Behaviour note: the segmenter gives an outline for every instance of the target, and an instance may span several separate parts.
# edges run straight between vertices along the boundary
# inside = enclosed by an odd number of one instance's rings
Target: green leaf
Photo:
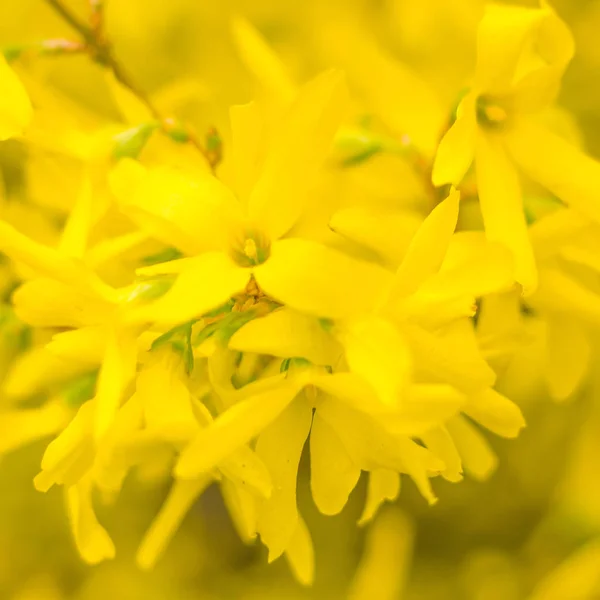
[[[113,159],[118,160],[125,158],[137,158],[152,135],[159,125],[156,121],[140,125],[117,134],[114,138],[115,145],[113,149]]]

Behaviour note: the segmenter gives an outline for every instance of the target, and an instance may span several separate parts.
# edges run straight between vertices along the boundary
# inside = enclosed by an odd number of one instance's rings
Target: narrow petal
[[[404,597],[405,585],[410,573],[411,562],[415,535],[415,529],[410,520],[401,512],[397,510],[390,510],[382,514],[368,530],[364,551],[347,595],[348,600],[369,600],[373,598],[380,600],[396,600]]]
[[[269,97],[275,98],[276,102],[284,105],[293,100],[296,89],[294,82],[288,74],[283,63],[257,30],[244,18],[237,16],[232,21],[233,36],[245,65]]]
[[[174,473],[178,478],[191,479],[210,471],[244,445],[256,437],[278,417],[292,401],[301,389],[301,384],[287,380],[282,385],[255,395],[236,404],[217,417],[212,424],[200,431],[191,443],[181,454]]]
[[[8,410],[0,413],[0,456],[45,437],[57,433],[68,423],[70,412],[62,402],[52,402],[40,408]]]
[[[46,345],[46,349],[56,355],[65,359],[84,362],[93,365],[100,365],[105,352],[107,341],[107,333],[106,328],[99,326],[90,326],[59,333],[54,335],[51,341]]]
[[[40,276],[54,279],[67,285],[71,285],[79,289],[85,289],[97,293],[102,297],[112,298],[111,288],[102,282],[94,273],[79,262],[54,249],[34,241],[22,234],[4,221],[0,221],[0,250],[14,261],[23,263]]]
[[[488,479],[495,470],[498,463],[498,459],[481,433],[463,417],[458,416],[447,422],[447,429],[451,436],[460,455],[464,469],[467,473],[475,479],[482,481]]]
[[[4,56],[0,56],[0,140],[5,140],[12,137],[21,135],[29,124],[33,115],[33,111],[31,103],[25,89],[15,74],[5,60]]]
[[[135,221],[141,229],[154,235],[159,241],[193,255],[204,251],[221,250],[227,247],[231,233],[239,224],[241,219],[241,207],[229,189],[210,173],[195,172],[193,176],[183,171],[165,167],[139,171],[139,167],[131,168],[135,162],[124,158],[112,171],[110,177],[111,188],[119,200],[122,210]]]
[[[521,189],[517,173],[498,140],[486,135],[479,135],[478,139],[476,159],[477,181],[480,205],[487,236],[492,241],[504,243],[514,255],[517,281],[522,284],[526,294],[532,293],[537,284],[537,271],[535,261],[528,234],[525,216],[523,209]]]
[[[236,294],[244,290],[250,276],[249,271],[238,266],[225,254],[220,252],[208,252],[192,259],[186,259],[185,268],[167,293],[154,302],[130,311],[127,315],[128,321],[133,323],[152,322],[167,324],[176,324],[191,320],[223,304]]]
[[[266,466],[256,453],[247,446],[242,446],[226,459],[219,466],[220,470],[238,486],[247,489],[259,497],[267,499],[271,496],[273,488],[270,474]]]
[[[317,319],[285,307],[262,318],[256,319],[246,324],[233,335],[229,343],[229,348],[243,352],[252,352],[285,358],[292,357],[299,357],[304,358],[317,365],[332,365],[338,360],[342,353],[342,349],[331,334],[325,331]]]
[[[212,480],[211,475],[204,475],[190,481],[183,481],[175,480],[169,493],[158,514],[155,518],[141,543],[136,556],[136,561],[140,568],[148,570],[153,567],[176,532],[190,509]]]
[[[94,191],[89,173],[84,173],[79,191],[73,207],[68,217],[63,230],[59,246],[59,251],[63,252],[65,255],[77,258],[83,258],[85,254],[96,214],[94,204]]]
[[[432,173],[432,182],[436,187],[448,184],[457,185],[462,181],[469,169],[474,159],[477,130],[476,112],[475,108],[476,98],[473,93],[469,93],[461,102],[457,110],[457,119],[441,140],[437,150]]]
[[[464,409],[464,413],[491,431],[503,437],[510,438],[514,438],[518,436],[522,428],[525,427],[525,421],[520,409],[517,405],[507,398],[493,389],[489,389],[469,397],[466,405]]]
[[[506,143],[511,155],[528,176],[542,185],[568,205],[582,214],[600,223],[600,163],[582,152],[561,137],[532,122],[523,120],[519,125],[506,134]]]
[[[257,104],[253,102],[245,105],[233,106],[230,110],[230,117],[233,140],[232,154],[234,163],[236,189],[239,199],[246,203],[258,177],[263,157],[263,150],[260,143],[264,136],[263,127],[263,117]]]
[[[121,402],[126,389],[132,381],[135,375],[137,360],[137,344],[135,336],[132,332],[125,330],[114,330],[109,332],[104,356],[98,377],[95,399],[95,412],[94,435],[97,440],[101,438],[112,424]]]
[[[314,416],[310,438],[311,474],[311,489],[313,499],[318,509],[325,515],[334,515],[339,513],[347,503],[349,495],[355,487],[359,479],[361,471],[348,454],[336,433],[319,415],[318,410]]]
[[[310,533],[302,517],[299,514],[296,528],[285,551],[285,555],[289,565],[297,581],[305,586],[311,586],[314,581],[315,562],[314,549]]]
[[[338,337],[344,346],[346,358],[350,370],[364,378],[376,391],[381,402],[391,407],[395,407],[400,403],[402,392],[411,381],[412,371],[412,359],[410,349],[399,330],[390,321],[376,316],[372,316],[344,322],[337,327]]]
[[[384,258],[393,268],[397,268],[407,252],[410,242],[416,233],[422,222],[422,216],[412,211],[404,211],[384,209],[370,206],[355,206],[339,210],[334,214],[329,223],[329,227],[335,232],[376,252]]]
[[[315,316],[329,318],[343,318],[369,311],[373,308],[390,278],[387,272],[376,265],[353,259],[335,250],[311,241],[296,239],[289,239],[276,242],[272,245],[270,258],[263,264],[255,268],[254,272],[259,285],[268,295],[292,308]]]
[[[495,374],[483,359],[478,351],[471,323],[460,323],[453,324],[457,329],[445,336],[432,333],[421,327],[406,324],[404,329],[409,340],[414,357],[415,368],[437,381],[448,383],[462,391],[469,393],[474,393],[493,385],[496,378]],[[471,328],[469,333],[467,325]]]
[[[452,438],[445,427],[441,426],[430,430],[420,436],[420,439],[433,454],[444,462],[445,467],[441,474],[447,481],[456,482],[463,480],[461,458]]]
[[[555,400],[563,401],[572,396],[582,382],[590,366],[591,352],[591,346],[583,326],[573,319],[553,317],[547,319],[548,336],[546,344],[547,350],[545,373],[550,393]]]
[[[375,469],[369,473],[366,502],[363,511],[357,525],[362,526],[372,521],[375,516],[384,502],[388,501],[393,502],[399,496],[401,483],[399,474],[394,471],[385,469]]]
[[[243,487],[239,486],[231,480],[224,478],[220,483],[221,490],[225,504],[232,519],[234,526],[240,537],[246,543],[251,543],[256,537],[256,533],[258,514],[258,502],[256,496]]]
[[[114,558],[115,554],[114,544],[106,531],[97,520],[92,503],[92,491],[90,478],[86,477],[66,490],[66,494],[69,517],[77,548],[81,556],[86,563],[93,565],[97,564],[105,560]]]
[[[452,191],[448,198],[439,204],[424,221],[412,240],[405,257],[397,271],[389,295],[391,303],[400,298],[416,291],[423,282],[438,271],[442,264],[450,242],[455,230],[458,217],[460,194],[456,191]]]
[[[309,403],[300,400],[292,403],[262,433],[257,441],[256,452],[263,461],[271,474],[273,485],[273,492],[270,498],[263,503],[260,509],[258,521],[258,529],[262,542],[269,548],[269,562],[273,561],[283,554],[290,544],[296,532],[298,524],[298,516],[296,496],[296,488],[298,468],[302,451],[310,430],[312,419],[312,409]]]
[[[303,212],[309,198],[307,193],[330,150],[336,132],[345,113],[347,98],[347,92],[344,81],[339,72],[329,71],[319,76],[302,88],[293,104],[280,123],[267,155],[261,175],[251,195],[248,206],[249,216],[272,239],[277,239],[289,231]]]

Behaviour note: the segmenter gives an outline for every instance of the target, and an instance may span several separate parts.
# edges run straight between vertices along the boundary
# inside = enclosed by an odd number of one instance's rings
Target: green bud
[[[143,149],[153,133],[158,127],[158,123],[152,122],[140,125],[117,134],[114,138],[115,144],[113,151],[113,159],[118,160],[125,158],[137,158]]]

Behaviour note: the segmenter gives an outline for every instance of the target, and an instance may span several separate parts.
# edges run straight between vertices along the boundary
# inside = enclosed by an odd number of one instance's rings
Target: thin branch
[[[183,140],[192,144],[203,156],[213,171],[220,160],[220,151],[216,152],[207,150],[192,131],[187,126],[178,126],[171,118],[164,118],[148,97],[137,85],[128,73],[116,58],[108,41],[103,34],[103,15],[104,5],[103,0],[90,0],[92,10],[91,27],[83,23],[64,5],[63,0],[46,0],[47,4],[51,7],[74,29],[81,35],[85,42],[88,53],[92,59],[100,63],[111,70],[118,81],[135,95],[148,109],[154,118],[159,121],[163,130],[168,134],[178,133]],[[215,138],[211,131],[211,139]]]

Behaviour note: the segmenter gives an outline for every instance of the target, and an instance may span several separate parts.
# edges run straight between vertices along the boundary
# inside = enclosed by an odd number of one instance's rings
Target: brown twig
[[[137,85],[129,74],[116,58],[110,44],[104,35],[104,0],[90,0],[92,13],[89,26],[82,22],[67,8],[62,0],[46,0],[48,5],[83,38],[88,53],[92,59],[110,69],[118,81],[129,90],[144,104],[155,119],[160,122],[162,129],[168,134],[172,134],[176,129],[183,140],[192,144],[203,156],[213,171],[214,171],[220,159],[220,155],[205,148],[191,129],[185,126],[177,127],[173,119],[164,117],[147,96]]]

